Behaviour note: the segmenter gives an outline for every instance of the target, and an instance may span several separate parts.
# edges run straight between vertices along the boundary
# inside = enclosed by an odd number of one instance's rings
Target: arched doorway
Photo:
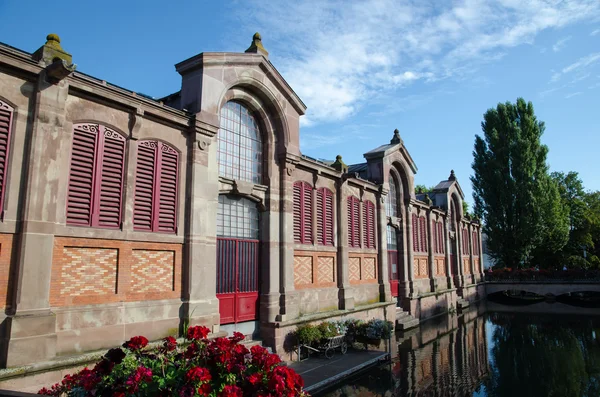
[[[260,230],[259,213],[256,202],[246,197],[233,194],[221,194],[218,201],[217,222],[217,296],[219,300],[220,324],[235,323],[256,320],[258,315],[259,286],[260,238]],[[251,111],[240,102],[230,101],[225,104],[221,110],[218,138],[218,154],[219,176],[234,180],[257,184],[262,182],[263,145],[259,128],[255,117]]]
[[[403,269],[402,256],[402,230],[398,229],[398,225],[387,224],[387,245],[390,287],[392,296],[399,297],[399,280],[404,280],[405,277]],[[390,173],[389,178],[389,191],[386,200],[386,215],[391,218],[398,218],[398,214],[401,212],[397,204],[403,201],[400,198],[401,192],[399,188],[398,183],[394,175]]]
[[[452,197],[450,205],[450,218],[449,222],[450,240],[450,255],[451,271],[453,279],[454,285],[456,288],[460,288],[459,271],[459,259],[457,250],[458,216],[457,207],[455,203],[455,199]]]

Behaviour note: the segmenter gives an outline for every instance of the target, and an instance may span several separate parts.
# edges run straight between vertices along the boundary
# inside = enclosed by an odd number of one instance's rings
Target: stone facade
[[[480,225],[462,215],[462,192],[453,174],[426,197],[414,193],[416,167],[397,132],[390,143],[365,154],[366,164],[346,166],[339,155],[335,162],[318,161],[302,155],[299,149],[299,120],[306,107],[271,64],[257,34],[246,53],[202,53],[175,65],[182,78],[181,90],[158,101],[77,72],[57,35],[49,35],[46,44],[33,54],[0,45],[0,109],[4,109],[9,146],[4,159],[0,232],[0,292],[4,308],[0,365],[13,367],[114,346],[139,333],[153,339],[180,333],[185,324],[203,324],[218,332],[223,324],[224,283],[228,283],[224,240],[233,236],[220,233],[225,208],[219,197],[238,203],[241,198],[257,212],[256,227],[247,225],[248,218],[235,227],[257,233],[252,239],[236,237],[236,244],[257,243],[253,259],[241,248],[235,274],[234,323],[250,320],[265,344],[282,353],[286,335],[302,322],[342,316],[394,318],[396,305],[422,318],[456,306],[456,300],[481,298]],[[76,125],[99,126],[125,142],[119,194],[98,200],[108,205],[117,200],[115,227],[102,226],[102,208],[97,226],[74,225],[66,210],[77,197],[72,151]],[[166,144],[177,160],[176,180],[169,199],[175,201],[171,210],[173,230],[142,230],[135,219],[142,203],[138,200],[142,141]],[[259,134],[245,161],[260,160],[249,167],[234,159],[237,174],[228,172],[223,152],[242,153],[228,148],[219,132],[227,127],[222,110],[230,103],[238,104]],[[323,226],[318,210],[305,214],[308,240],[295,241],[295,182],[306,182],[306,195],[316,203],[322,188],[330,192],[331,231]],[[398,231],[397,292],[392,293],[388,257],[388,225]],[[238,293],[247,277],[256,277],[256,301]],[[422,220],[419,251],[414,251],[412,214]],[[390,183],[393,179],[396,191],[394,216],[388,215]],[[253,166],[260,172],[255,180],[234,176],[248,171]],[[332,244],[318,244],[318,233],[332,233]],[[151,222],[161,223],[164,211],[161,203]],[[349,197],[356,202],[357,213],[348,214]]]

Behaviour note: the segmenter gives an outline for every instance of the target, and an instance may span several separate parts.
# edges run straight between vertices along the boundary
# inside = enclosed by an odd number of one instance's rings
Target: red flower
[[[207,382],[211,380],[211,375],[209,370],[205,368],[198,367],[194,367],[189,370],[186,375],[186,378],[188,382]]]
[[[219,397],[242,397],[243,395],[242,391],[238,386],[232,385],[227,385],[219,395]]]
[[[249,383],[253,385],[256,385],[262,382],[263,379],[263,375],[260,373],[255,373],[251,375],[248,378]]]
[[[183,386],[179,392],[179,396],[182,397],[193,397],[195,393],[194,394],[194,389],[192,386],[188,385],[184,386]]]
[[[196,326],[192,327],[189,327],[187,333],[187,339],[190,340],[197,340],[206,339],[210,331],[207,327],[203,326]]]
[[[199,387],[197,391],[200,396],[209,396],[212,390],[210,383],[204,383]]]
[[[168,351],[172,351],[176,349],[177,345],[176,339],[175,338],[171,336],[168,336],[163,339],[164,343],[163,344],[164,348]]]
[[[190,359],[194,358],[194,357],[198,351],[198,348],[196,344],[190,344],[187,349],[184,356],[186,357],[184,358]]]
[[[139,366],[133,374],[129,377],[125,383],[128,387],[128,391],[134,393],[139,390],[140,383],[144,382],[148,382],[152,380],[152,371],[144,366]]]
[[[236,331],[237,332],[234,332],[232,337],[230,339],[234,342],[239,342],[245,339],[245,338],[244,334]]]
[[[114,348],[112,349],[111,349],[106,353],[104,357],[116,364],[120,364],[123,360],[126,355],[125,351],[124,353],[120,348]]]
[[[143,336],[137,336],[133,337],[128,341],[123,344],[123,347],[133,351],[142,349],[142,348],[146,347],[148,343],[148,339]]]
[[[111,373],[115,365],[115,363],[105,358],[103,358],[100,362],[96,364],[93,370],[95,372],[101,375],[107,375]]]
[[[123,392],[114,392],[113,395],[113,397],[124,397],[127,395]]]

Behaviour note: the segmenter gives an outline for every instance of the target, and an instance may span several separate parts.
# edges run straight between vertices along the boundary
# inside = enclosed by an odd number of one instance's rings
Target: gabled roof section
[[[454,169],[453,171],[452,169],[450,175],[447,180],[444,180],[440,182],[434,187],[433,192],[440,193],[448,192],[453,185],[455,185],[461,197],[461,199],[464,199],[464,194],[458,182],[454,173]]]
[[[365,159],[370,160],[382,158],[389,155],[394,152],[399,151],[403,156],[410,167],[413,173],[417,174],[417,167],[414,161],[403,143],[403,141],[400,136],[398,129],[394,129],[394,135],[389,144],[382,145],[374,149],[369,151],[363,155]]]
[[[178,73],[183,74],[198,69],[210,66],[256,66],[262,70],[265,75],[277,88],[286,98],[289,102],[300,115],[304,115],[307,107],[306,106],[273,65],[265,56],[259,53],[247,53],[203,52],[176,64],[175,67]]]

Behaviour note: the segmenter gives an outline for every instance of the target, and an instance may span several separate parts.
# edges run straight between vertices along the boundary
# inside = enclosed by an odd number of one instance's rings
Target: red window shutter
[[[363,215],[362,219],[363,237],[363,247],[369,248],[369,233],[368,212],[368,206],[366,201],[364,202],[363,203]]]
[[[375,209],[375,205],[371,202],[369,202],[370,210],[370,218],[369,222],[371,226],[370,234],[371,238],[371,248],[376,248],[376,236],[375,232],[376,228]]]
[[[359,199],[353,196],[349,196],[347,200],[348,204],[348,238],[349,246],[355,248],[360,247],[360,204]]]
[[[14,109],[4,102],[0,101],[0,214],[3,214],[4,210],[5,195],[8,163],[8,159],[10,151],[10,140]]]
[[[133,221],[135,230],[142,230],[151,231],[153,224],[153,206],[155,194],[156,150],[156,142],[148,141],[140,141],[138,145],[136,175],[135,195]]]
[[[370,201],[365,201],[363,206],[364,210],[363,226],[364,230],[364,246],[368,248],[375,248],[375,227],[374,208],[374,204]]]
[[[293,186],[293,199],[294,221],[294,240],[297,244],[302,242],[302,187],[302,182],[296,182]]]
[[[71,160],[67,198],[66,223],[72,225],[79,225],[92,226],[93,198],[95,187],[96,161],[98,154],[99,126],[92,124],[80,124],[74,126]]]
[[[417,215],[413,213],[412,217],[413,239],[413,250],[414,252],[418,252],[419,250],[418,225]]]
[[[421,242],[421,251],[423,252],[427,252],[427,244],[426,225],[426,221],[424,217],[420,217],[420,222]]]
[[[325,202],[324,193],[324,188],[319,188],[316,193],[316,207],[317,229],[317,243],[321,245],[326,245],[325,239],[326,234],[325,227],[326,222],[325,217],[324,200]]]
[[[121,224],[121,204],[124,166],[125,144],[125,138],[120,134],[102,126],[101,131],[103,134],[103,144],[101,147],[101,172],[98,181],[99,185],[98,194],[98,216],[97,225],[100,226],[114,228],[119,228]]]
[[[333,203],[333,193],[328,189],[323,188],[324,204],[324,213],[325,217],[324,222],[324,245],[334,246],[334,232]]]
[[[439,222],[438,225],[438,234],[441,246],[441,250],[440,251],[441,253],[445,253],[445,241],[442,222]]]
[[[310,184],[303,182],[303,207],[302,205],[303,215],[302,243],[307,244],[311,244],[312,242],[312,188]]]
[[[155,230],[174,233],[177,231],[177,190],[179,154],[175,149],[163,143],[159,143],[157,150],[159,155],[158,171],[159,181],[158,208],[158,217],[156,217],[156,226]]]

